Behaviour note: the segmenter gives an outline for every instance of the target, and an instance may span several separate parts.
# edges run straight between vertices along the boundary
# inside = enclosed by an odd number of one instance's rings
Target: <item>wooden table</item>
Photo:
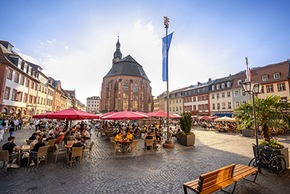
[[[122,153],[125,153],[126,151],[126,149],[129,145],[130,144],[133,142],[130,140],[123,139],[116,142],[119,143],[120,143],[122,147]]]

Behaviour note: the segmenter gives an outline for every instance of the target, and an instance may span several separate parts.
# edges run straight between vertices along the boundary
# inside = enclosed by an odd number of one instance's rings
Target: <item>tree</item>
[[[280,102],[280,96],[271,95],[264,98],[266,99],[255,98],[256,109],[257,123],[258,127],[262,130],[265,141],[270,141],[271,130],[275,130],[283,128],[284,130],[285,128],[289,129],[290,125],[290,117],[288,113],[290,105],[288,102]],[[239,128],[254,128],[253,110],[253,106],[251,101],[241,105],[235,109],[236,114],[237,112],[236,118],[239,122]]]

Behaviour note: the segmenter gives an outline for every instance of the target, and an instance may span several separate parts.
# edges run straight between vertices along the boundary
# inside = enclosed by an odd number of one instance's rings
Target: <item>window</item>
[[[231,83],[229,82],[227,82],[227,87],[230,88],[231,87]]]
[[[239,90],[235,90],[234,93],[234,97],[239,97]]]
[[[215,85],[212,85],[212,90],[215,90]]]
[[[287,97],[281,97],[280,100],[280,102],[285,103],[287,102]]]
[[[220,109],[220,103],[217,103],[217,108],[219,112]]]
[[[12,80],[13,70],[12,69],[8,69],[7,75],[7,79]]]
[[[19,73],[17,73],[15,72],[14,82],[19,83]]]
[[[31,81],[31,89],[34,89],[34,83],[35,82]]]
[[[241,86],[241,83],[243,83],[238,80],[237,83],[238,86]]]
[[[268,85],[266,86],[267,90],[267,93],[273,93],[274,92],[273,87],[273,85]]]
[[[218,85],[220,84],[216,85],[217,90],[220,89],[220,85]]]
[[[193,110],[196,110],[196,105],[193,105]]]
[[[29,87],[30,83],[30,80],[28,79],[26,79],[26,87]]]
[[[240,104],[240,102],[238,101],[235,102],[235,107],[237,108]]]
[[[221,86],[222,89],[226,88],[225,87],[225,83],[222,83]]]
[[[228,109],[231,109],[232,108],[231,103],[232,102],[228,102]]]
[[[264,93],[264,86],[259,86],[261,87],[260,92],[263,93]]]
[[[231,97],[231,92],[227,92],[227,97]]]
[[[268,79],[268,75],[263,75],[262,77],[262,81],[267,81]]]
[[[5,90],[4,98],[5,100],[9,100],[10,92],[10,87],[6,87]]]
[[[17,101],[21,102],[23,97],[23,92],[18,92],[17,95]]]
[[[16,101],[17,99],[17,91],[14,89],[13,88],[11,100]]]
[[[24,95],[23,102],[26,103],[27,101],[28,94],[26,92]]]
[[[212,105],[212,109],[215,110],[215,104],[213,103]]]
[[[286,90],[285,85],[285,83],[280,83],[282,84],[278,84],[278,91],[285,91]]]
[[[225,93],[222,93],[222,98],[225,98]]]
[[[280,79],[280,73],[274,73],[273,75],[274,79]]]
[[[218,100],[220,96],[219,97],[219,93],[216,94],[217,98]]]
[[[21,75],[20,82],[21,85],[24,85],[25,78],[24,75]]]
[[[222,104],[222,109],[226,109],[226,103],[224,101]]]

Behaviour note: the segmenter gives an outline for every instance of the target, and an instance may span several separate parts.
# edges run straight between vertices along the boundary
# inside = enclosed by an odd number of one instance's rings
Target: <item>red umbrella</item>
[[[78,110],[74,108],[70,108],[68,109],[63,110],[47,115],[47,118],[52,119],[63,119],[74,120],[91,119],[97,119],[100,117],[97,115],[89,113],[79,110]]]
[[[161,110],[157,111],[148,113],[149,116],[154,117],[167,117],[167,112],[163,111],[164,110]],[[169,118],[180,118],[180,116],[169,113]]]
[[[35,115],[33,115],[33,118],[39,118],[37,119],[47,118],[48,115],[52,114],[52,112],[46,112],[48,113],[43,113]]]
[[[150,117],[146,115],[138,112],[126,111],[120,111],[122,112],[117,112],[104,116],[101,117],[101,119],[108,120],[126,120],[124,119],[130,120],[134,120],[147,118]]]

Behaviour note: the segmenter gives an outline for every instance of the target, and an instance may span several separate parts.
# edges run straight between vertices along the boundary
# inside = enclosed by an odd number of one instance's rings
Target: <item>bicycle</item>
[[[270,148],[272,147],[264,146],[262,150],[261,148],[259,151],[259,156],[258,153],[258,149],[257,145],[253,144],[254,158],[252,159],[251,160],[248,165],[251,166],[256,167],[260,167],[267,168],[271,170],[275,173],[278,174],[282,173],[286,168],[286,162],[284,156],[277,150]]]

